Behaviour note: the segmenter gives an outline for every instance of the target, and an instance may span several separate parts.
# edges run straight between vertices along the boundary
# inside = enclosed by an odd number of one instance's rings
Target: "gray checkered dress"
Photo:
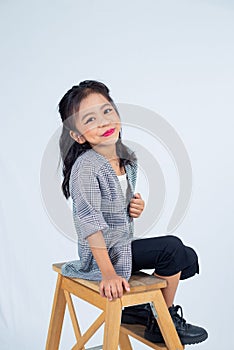
[[[72,168],[70,179],[70,191],[73,202],[73,217],[76,230],[78,237],[78,252],[80,260],[71,261],[66,263],[62,266],[62,274],[65,276],[81,278],[91,280],[102,280],[101,273],[93,256],[87,240],[87,237],[100,230],[102,231],[110,258],[117,274],[129,280],[131,273],[132,261],[131,246],[131,242],[133,238],[133,219],[129,215],[128,207],[130,200],[133,196],[135,188],[137,172],[137,163],[129,164],[125,166],[128,182],[128,187],[126,196],[123,194],[119,180],[111,165],[104,156],[91,149],[77,158]]]

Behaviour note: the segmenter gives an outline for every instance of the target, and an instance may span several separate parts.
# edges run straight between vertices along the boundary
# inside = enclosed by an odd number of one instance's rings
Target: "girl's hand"
[[[103,278],[99,286],[100,295],[103,297],[107,297],[109,301],[110,301],[117,298],[121,298],[123,294],[123,290],[130,291],[130,286],[127,280],[116,274],[114,274]]]
[[[133,196],[135,197],[131,199],[130,203],[129,212],[130,216],[134,218],[138,218],[141,214],[144,209],[145,204],[143,199],[142,199],[140,194],[138,193],[137,193]]]

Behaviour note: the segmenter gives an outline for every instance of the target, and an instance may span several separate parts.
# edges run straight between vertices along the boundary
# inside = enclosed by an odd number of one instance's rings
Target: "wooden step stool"
[[[129,339],[129,335],[135,338],[153,349],[164,350],[180,350],[184,349],[181,343],[173,323],[162,294],[161,289],[166,287],[166,281],[144,273],[140,272],[131,276],[130,281],[130,292],[125,292],[122,297],[112,301],[108,301],[107,299],[100,296],[98,282],[85,280],[76,278],[70,278],[62,276],[61,271],[61,267],[64,263],[53,264],[53,268],[58,274],[57,283],[54,298],[46,346],[46,350],[58,350],[66,305],[67,303],[77,342],[72,348],[72,350],[85,350],[84,346],[101,325],[105,322],[104,331],[103,350],[118,350],[118,344],[121,350],[133,350]],[[121,313],[123,307],[146,303],[152,302],[156,311],[157,320],[165,342],[165,344],[155,344],[145,339],[143,335],[145,327],[140,325],[133,325],[121,324]],[[81,334],[74,307],[71,296],[71,293],[104,311],[82,336]]]

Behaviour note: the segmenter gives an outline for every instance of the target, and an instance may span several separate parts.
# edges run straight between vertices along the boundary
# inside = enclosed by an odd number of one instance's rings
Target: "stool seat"
[[[99,291],[99,283],[96,281],[91,281],[78,278],[65,277],[61,273],[61,268],[64,263],[53,264],[53,270],[58,273],[57,282],[49,327],[46,346],[46,350],[58,350],[66,305],[67,304],[76,338],[76,343],[71,350],[85,350],[85,345],[87,342],[103,323],[105,323],[104,329],[103,350],[117,350],[119,345],[120,350],[133,350],[129,337],[130,336],[147,345],[153,349],[164,350],[181,350],[184,348],[181,343],[173,323],[161,291],[161,289],[166,287],[167,283],[165,280],[156,277],[142,272],[134,273],[129,280],[130,288],[130,292],[124,292],[122,297],[111,301],[106,298],[101,297]],[[123,307],[147,303],[150,302],[153,307],[155,315],[163,337],[165,342],[164,344],[155,344],[149,341],[144,338],[144,331],[145,327],[140,325],[133,325],[121,324],[121,314]],[[103,311],[86,332],[82,336],[80,329],[72,299],[71,294],[97,307]]]
[[[165,280],[156,277],[139,271],[139,272],[134,273],[131,277],[129,281],[131,292],[131,293],[143,291],[150,290],[165,288],[167,284]],[[86,280],[78,278],[69,278],[76,282],[93,290],[97,292],[99,292],[99,282],[95,281]],[[57,272],[57,273],[61,273],[61,268],[64,263],[57,263],[53,264],[53,270]]]

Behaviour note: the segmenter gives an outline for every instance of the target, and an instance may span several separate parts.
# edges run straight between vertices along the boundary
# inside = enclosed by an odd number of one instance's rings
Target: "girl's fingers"
[[[122,283],[121,283],[117,285],[117,297],[115,298],[121,298],[123,295],[123,288]]]
[[[134,212],[136,213],[131,212],[129,213],[131,217],[136,218],[140,217],[141,216],[141,212]]]
[[[131,215],[140,215],[142,211],[143,210],[135,209],[130,209],[129,211]]]
[[[103,283],[101,282],[99,286],[99,291],[101,296],[104,297],[105,297],[105,292]]]
[[[112,294],[111,287],[108,285],[109,286],[105,286],[105,295],[108,299],[109,300],[111,301],[113,298],[112,299]]]
[[[133,204],[143,205],[144,203],[144,201],[140,199],[136,199],[132,198],[131,201],[132,205]]]
[[[141,208],[143,211],[144,207],[144,202],[142,201],[138,202],[140,201],[135,202],[137,201],[131,200],[130,203],[130,207]]]
[[[113,299],[115,299],[119,297],[118,286],[114,285],[115,286],[111,286],[111,292]]]
[[[102,297],[106,297],[110,301],[117,298],[121,298],[123,295],[123,289],[127,290],[125,291],[130,291],[130,287],[128,282],[125,280],[127,279],[121,278],[120,275],[118,280],[107,281],[101,281],[99,287],[100,294]]]
[[[130,212],[130,216],[133,218],[137,218],[141,215],[139,214],[131,214]]]
[[[142,209],[143,211],[143,206],[142,205],[134,204],[130,204],[130,208],[138,209]]]
[[[130,207],[129,209],[133,212],[142,212],[142,208],[136,207],[138,208],[134,207]]]
[[[121,283],[118,283],[117,285],[113,282],[114,283],[107,284],[104,286],[103,291],[103,296],[107,297],[110,301],[117,298],[122,296],[123,290]]]
[[[126,279],[125,280],[124,277],[122,282],[125,290],[128,292],[130,291],[130,286]]]
[[[111,290],[110,286],[102,281],[99,286],[99,291],[101,296],[103,297],[107,297],[109,299],[107,300],[112,300],[112,297]]]

